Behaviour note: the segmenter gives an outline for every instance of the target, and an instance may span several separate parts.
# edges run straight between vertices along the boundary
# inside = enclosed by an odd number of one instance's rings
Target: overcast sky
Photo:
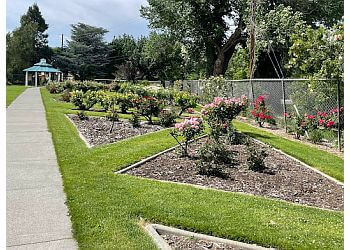
[[[20,16],[24,14],[31,5],[36,2],[46,22],[49,26],[48,32],[49,36],[49,45],[55,47],[61,45],[61,34],[64,34],[65,39],[70,37],[70,24],[75,24],[80,22],[95,26],[102,27],[110,31],[106,35],[106,40],[111,41],[113,37],[126,33],[138,37],[142,35],[148,35],[149,31],[147,25],[148,23],[146,19],[140,17],[140,7],[147,4],[147,0],[35,0],[7,0],[7,7],[6,26],[8,32],[19,26]]]

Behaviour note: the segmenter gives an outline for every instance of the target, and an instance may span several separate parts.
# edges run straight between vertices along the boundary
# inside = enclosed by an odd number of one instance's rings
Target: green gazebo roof
[[[35,65],[29,68],[24,69],[23,71],[34,72],[46,72],[57,73],[61,72],[61,71],[55,68],[50,64],[49,65],[46,61],[46,59],[41,59],[39,63],[33,64]]]

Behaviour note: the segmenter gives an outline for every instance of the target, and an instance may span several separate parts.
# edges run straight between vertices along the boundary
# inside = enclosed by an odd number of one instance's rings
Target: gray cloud
[[[147,20],[140,17],[139,10],[142,5],[147,5],[147,0],[61,0],[57,1],[51,0],[7,0],[7,32],[19,26],[20,15],[21,17],[35,1],[38,5],[42,14],[49,26],[48,32],[49,36],[49,46],[59,46],[61,39],[60,37],[62,33],[67,38],[69,38],[71,25],[80,22],[105,28],[110,31],[105,37],[109,42],[115,36],[125,33],[136,36],[145,35],[149,33],[147,26]]]

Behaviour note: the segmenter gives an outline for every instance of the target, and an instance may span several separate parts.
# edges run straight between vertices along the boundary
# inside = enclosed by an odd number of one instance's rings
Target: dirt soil
[[[224,249],[231,250],[246,250],[246,248],[236,247],[228,244],[212,242],[210,241],[193,238],[182,236],[173,235],[167,234],[163,234],[162,237],[171,247],[173,249],[178,250],[182,249],[197,250],[226,250]]]
[[[75,125],[80,133],[84,136],[87,142],[92,146],[107,144],[116,142],[125,139],[136,136],[145,134],[163,129],[163,127],[156,125],[151,125],[146,122],[141,122],[141,127],[135,128],[126,120],[122,120],[115,122],[114,127],[111,133],[109,132],[112,124],[113,123],[105,118],[99,117],[91,117],[87,120],[80,120],[77,115],[68,115]]]
[[[340,185],[318,173],[302,165],[296,161],[274,150],[270,147],[255,143],[257,147],[262,148],[267,151],[267,156],[264,161],[267,168],[264,172],[256,172],[249,169],[246,163],[247,155],[246,145],[233,145],[227,146],[234,158],[234,164],[221,165],[229,178],[223,178],[198,174],[198,169],[196,165],[198,158],[197,150],[205,143],[207,139],[202,139],[195,142],[190,145],[190,157],[181,157],[177,150],[170,151],[155,158],[136,168],[130,169],[127,174],[154,179],[199,185],[216,189],[235,192],[240,192],[272,198],[323,208],[335,210],[344,210],[344,198],[343,186]]]

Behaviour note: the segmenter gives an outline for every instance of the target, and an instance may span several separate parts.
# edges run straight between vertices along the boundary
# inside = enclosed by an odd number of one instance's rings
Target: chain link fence
[[[338,110],[342,107],[344,102],[343,95],[344,91],[343,84],[338,81],[322,79],[261,79],[245,80],[225,80],[225,86],[224,88],[226,97],[239,97],[243,95],[247,96],[252,103],[260,95],[265,96],[265,102],[269,110],[273,112],[278,121],[279,126],[286,127],[283,113],[296,112],[302,115],[307,114],[312,115],[316,115],[318,111],[323,112],[328,112],[334,109]],[[206,85],[206,80],[183,80],[180,88],[191,93],[202,96]],[[339,126],[337,129],[338,140],[337,141],[338,147],[340,148],[341,133],[343,128],[343,117],[338,114]]]

